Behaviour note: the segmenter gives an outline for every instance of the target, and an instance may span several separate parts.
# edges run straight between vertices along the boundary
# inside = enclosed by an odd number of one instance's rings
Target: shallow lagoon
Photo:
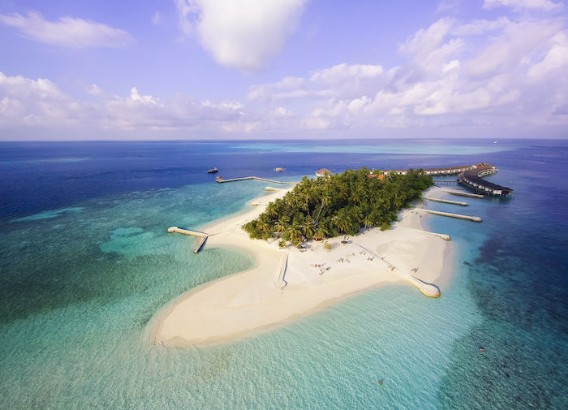
[[[354,145],[335,142],[158,143],[10,144],[1,150],[0,166],[3,173],[0,232],[1,251],[0,390],[6,408],[130,407],[273,408],[460,408],[566,408],[568,373],[566,362],[558,358],[567,357],[566,259],[568,216],[559,203],[568,200],[567,184],[558,184],[558,175],[566,175],[567,142],[426,141],[358,142]],[[194,256],[192,239],[165,233],[168,225],[195,227],[239,210],[268,185],[254,181],[217,185],[205,170],[216,165],[225,177],[252,175],[296,179],[321,167],[337,170],[364,165],[374,169],[468,164],[482,161],[494,163],[502,170],[491,179],[516,190],[512,200],[468,200],[470,207],[458,210],[485,218],[482,224],[425,216],[432,230],[451,234],[459,251],[455,275],[439,300],[426,299],[411,287],[395,286],[368,292],[294,323],[240,342],[199,349],[170,349],[148,344],[147,325],[158,310],[185,290],[252,265],[251,257],[228,250],[208,249]],[[457,211],[449,205],[427,203],[432,209]],[[272,168],[284,166],[287,172],[277,176]]]

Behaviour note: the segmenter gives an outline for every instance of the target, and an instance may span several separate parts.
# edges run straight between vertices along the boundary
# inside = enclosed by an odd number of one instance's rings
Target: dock
[[[482,195],[489,195],[497,197],[509,197],[512,193],[514,189],[503,186],[484,180],[483,177],[495,174],[497,171],[497,167],[487,164],[479,164],[475,169],[463,172],[458,175],[458,183],[475,192]]]
[[[434,202],[456,205],[466,207],[464,206],[468,206],[468,203],[466,202],[458,201],[454,201],[441,199],[428,197],[424,197],[423,199]]]
[[[442,191],[453,195],[465,197],[482,199],[485,197],[483,195],[466,192],[462,191],[444,190]]]
[[[175,227],[171,227],[167,229],[169,233],[178,233],[187,235],[192,236],[198,238],[198,242],[195,247],[193,252],[197,254],[201,251],[207,241],[209,236],[207,233],[198,231],[188,230],[183,228]]]
[[[482,197],[490,195],[497,197],[509,197],[512,193],[514,189],[503,186],[484,180],[483,177],[495,174],[498,170],[495,166],[485,163],[480,163],[468,166],[458,166],[441,168],[421,169],[424,174],[432,176],[442,176],[457,175],[457,181],[442,180],[434,181],[435,184],[440,184],[457,183],[478,194]],[[407,174],[410,170],[385,170],[383,174]],[[372,171],[369,177],[380,178],[385,176],[382,174],[374,174]]]
[[[221,177],[217,177],[216,180],[217,183],[225,183],[242,181],[251,180],[255,180],[273,183],[278,184],[288,184],[288,182],[273,180],[265,178],[253,176],[246,176],[248,177],[243,177],[228,179],[224,179]]]
[[[430,214],[442,216],[459,219],[471,221],[476,222],[482,222],[482,220],[480,217],[474,216],[465,215],[452,213],[437,211],[425,209],[422,209],[422,211]]]

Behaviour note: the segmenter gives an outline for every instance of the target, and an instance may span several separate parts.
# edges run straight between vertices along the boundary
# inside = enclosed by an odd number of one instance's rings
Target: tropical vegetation
[[[357,170],[348,170],[343,173],[312,179],[306,177],[282,198],[269,203],[265,211],[257,218],[245,224],[243,228],[252,238],[265,239],[280,237],[282,247],[289,243],[296,246],[307,240],[321,240],[342,235],[355,235],[362,229],[373,227],[388,229],[391,223],[397,219],[398,211],[421,198],[422,192],[433,184],[432,177],[424,174],[421,170],[410,170],[405,174],[392,173],[386,174],[373,174],[367,167]]]

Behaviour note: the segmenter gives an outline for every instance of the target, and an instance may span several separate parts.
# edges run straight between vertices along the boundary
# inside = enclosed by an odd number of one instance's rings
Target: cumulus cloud
[[[568,95],[568,33],[561,19],[520,18],[516,20],[500,17],[493,20],[479,20],[462,23],[448,18],[442,18],[430,26],[417,32],[400,45],[399,52],[406,60],[403,64],[388,68],[378,65],[341,64],[317,71],[305,77],[286,78],[276,83],[255,85],[249,91],[249,100],[268,104],[265,114],[270,117],[269,124],[280,121],[281,126],[300,127],[317,130],[365,130],[421,129],[462,127],[466,131],[491,127],[495,129],[511,127],[519,130],[532,127],[568,127],[568,117],[564,114]],[[276,112],[296,112],[294,120],[284,123]]]
[[[507,7],[517,11],[524,10],[534,10],[549,11],[558,10],[562,8],[562,4],[549,0],[485,0],[483,7],[487,9],[491,9],[499,7]]]
[[[194,101],[181,94],[167,100],[144,92],[142,87],[132,87],[121,95],[112,95],[93,84],[85,88],[85,100],[67,96],[53,81],[0,74],[0,129],[27,127],[43,130],[62,126],[72,130],[107,130],[115,137],[120,130],[139,137],[143,132],[158,137],[196,135],[202,137],[217,133],[239,136],[253,132],[263,136],[276,132],[286,136],[327,135],[351,135],[360,136],[385,135],[391,136],[403,131],[405,136],[433,135],[474,136],[486,129],[497,135],[502,131],[512,136],[536,130],[542,134],[550,130],[554,136],[564,136],[568,125],[568,31],[564,20],[548,13],[536,13],[530,16],[521,13],[502,17],[463,21],[452,18],[443,18],[409,36],[399,45],[399,65],[340,63],[295,76],[285,76],[273,82],[253,85],[242,99],[222,101]],[[183,0],[189,14],[198,12],[191,8],[196,2]],[[192,21],[190,30],[198,29],[197,23]]]
[[[154,13],[151,19],[151,21],[154,26],[158,26],[162,24],[162,16],[160,12],[158,11]]]
[[[123,30],[111,27],[101,23],[70,17],[62,17],[58,21],[54,22],[46,20],[40,13],[34,12],[30,12],[25,16],[18,14],[14,14],[10,15],[0,14],[0,24],[15,28],[25,37],[34,41],[76,49],[95,47],[124,47],[131,43],[133,40],[129,33]]]
[[[187,36],[196,32],[204,48],[208,50],[219,64],[246,70],[256,70],[264,67],[282,48],[286,39],[295,28],[307,0],[274,0],[268,1],[246,0],[175,0],[178,13],[180,31]]]
[[[57,123],[64,126],[69,125],[75,118],[78,104],[61,92],[57,85],[47,79],[30,79],[20,76],[8,76],[0,72],[0,128],[19,127],[42,127],[47,125],[46,118],[50,124]]]
[[[85,91],[92,98],[88,102],[77,99],[65,94],[52,81],[45,79],[32,79],[19,76],[9,76],[0,72],[0,130],[29,129],[44,132],[63,130],[70,132],[82,132],[86,129],[92,130],[97,138],[103,137],[105,132],[110,132],[112,137],[116,137],[118,132],[135,132],[137,137],[141,137],[145,133],[172,132],[178,135],[186,131],[214,132],[239,131],[247,132],[255,128],[255,122],[247,117],[244,111],[244,107],[239,101],[210,101],[196,102],[180,95],[166,101],[152,95],[141,93],[135,86],[124,96],[110,95],[94,84],[87,87]]]

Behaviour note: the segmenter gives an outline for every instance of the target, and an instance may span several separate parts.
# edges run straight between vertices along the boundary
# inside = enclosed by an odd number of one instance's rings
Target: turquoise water
[[[366,408],[396,402],[405,407],[434,407],[439,383],[449,362],[452,340],[467,331],[469,325],[460,321],[464,316],[473,318],[471,303],[459,300],[458,293],[452,291],[439,300],[425,299],[412,288],[394,287],[370,292],[286,327],[237,343],[209,348],[178,350],[153,346],[148,340],[147,323],[159,309],[182,292],[207,281],[253,266],[250,257],[233,251],[209,249],[196,256],[192,252],[194,240],[165,233],[169,225],[198,226],[209,218],[206,197],[236,210],[248,199],[261,192],[262,185],[253,183],[248,185],[204,186],[137,194],[84,204],[69,211],[65,209],[16,220],[25,229],[12,231],[7,238],[15,254],[26,256],[18,264],[18,274],[25,272],[41,284],[43,275],[61,274],[60,283],[53,283],[56,300],[33,300],[34,288],[26,291],[29,301],[2,327],[5,343],[3,350],[12,353],[3,359],[1,386],[13,407],[67,407],[79,404],[96,407],[180,406],[186,403],[205,408],[241,407],[246,408],[280,407],[307,408],[316,403],[346,407]],[[460,288],[459,274],[451,287]],[[35,258],[46,254],[51,255],[47,261]],[[21,237],[34,238],[32,244]],[[238,193],[238,203],[232,203]]]
[[[237,342],[209,347],[178,349],[152,345],[149,335],[150,322],[163,307],[184,292],[209,281],[249,268],[254,263],[250,256],[233,250],[207,248],[198,255],[193,254],[194,240],[180,235],[167,235],[166,228],[173,225],[194,228],[242,209],[247,201],[262,193],[266,184],[253,181],[233,184],[189,183],[168,187],[150,187],[118,193],[99,188],[105,194],[64,202],[58,208],[43,204],[39,212],[5,218],[0,225],[1,252],[0,381],[1,408],[293,408],[297,409],[320,408],[563,408],[566,402],[565,387],[566,330],[562,302],[544,283],[538,293],[555,302],[556,316],[534,308],[510,313],[506,307],[523,310],[512,302],[513,294],[504,266],[514,260],[500,224],[506,223],[509,230],[517,229],[506,215],[523,215],[525,224],[538,224],[562,246],[566,238],[554,235],[531,210],[543,207],[526,199],[532,182],[517,178],[523,167],[507,163],[508,156],[497,152],[492,159],[502,168],[493,181],[516,188],[513,200],[470,200],[468,209],[428,203],[429,208],[483,216],[483,224],[425,216],[431,230],[451,234],[458,251],[450,285],[443,287],[441,299],[427,299],[410,286],[394,286],[368,291],[296,322]],[[431,158],[434,148],[425,148],[415,163],[477,162],[488,159],[453,156]],[[301,175],[303,158],[297,153],[279,157],[289,180]],[[235,167],[250,167],[234,176],[262,173],[254,167],[267,161],[257,152],[258,161],[235,157]],[[317,160],[341,167],[363,159],[344,155],[337,145],[334,155]],[[398,157],[384,154],[383,161],[399,166],[413,148],[409,148]],[[90,160],[62,162],[46,158],[59,166],[87,166]],[[508,259],[494,262],[487,253],[488,246]],[[561,262],[552,261],[546,271],[562,273]],[[229,143],[223,155],[235,155],[234,143]],[[84,158],[84,153],[69,152],[67,158]],[[562,229],[565,215],[560,213],[556,224]],[[477,152],[486,148],[473,146],[465,151]],[[487,348],[485,355],[478,352],[481,345]],[[179,172],[168,163],[168,172]],[[534,237],[534,229],[522,234]],[[516,349],[523,344],[531,349]]]

